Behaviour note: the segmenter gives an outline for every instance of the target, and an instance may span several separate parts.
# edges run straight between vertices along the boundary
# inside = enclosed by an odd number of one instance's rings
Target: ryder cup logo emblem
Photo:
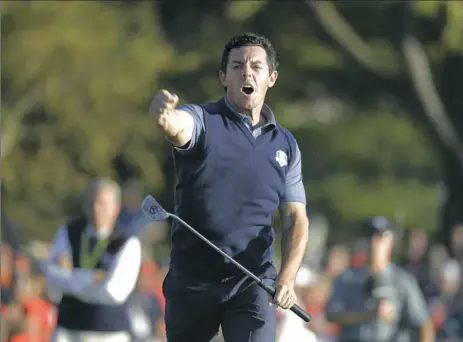
[[[275,159],[281,167],[287,166],[287,156],[285,152],[281,150],[278,150],[276,153]]]
[[[161,211],[159,207],[157,206],[151,206],[149,209],[149,213],[154,216],[157,216]]]

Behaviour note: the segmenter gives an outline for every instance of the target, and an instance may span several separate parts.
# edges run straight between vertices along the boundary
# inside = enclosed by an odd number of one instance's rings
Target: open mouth
[[[251,95],[254,91],[254,88],[252,86],[248,85],[244,86],[243,86],[241,90],[242,90],[243,93],[247,95]]]

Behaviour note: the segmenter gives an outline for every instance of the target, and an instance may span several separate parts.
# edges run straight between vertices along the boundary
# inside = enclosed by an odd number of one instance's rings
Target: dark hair
[[[263,48],[266,52],[267,56],[267,60],[270,72],[277,70],[278,66],[277,55],[276,51],[270,41],[265,37],[258,34],[252,33],[244,33],[244,34],[232,37],[225,46],[223,51],[221,64],[220,71],[226,72],[229,56],[230,51],[235,48],[239,48],[245,46],[259,46]]]

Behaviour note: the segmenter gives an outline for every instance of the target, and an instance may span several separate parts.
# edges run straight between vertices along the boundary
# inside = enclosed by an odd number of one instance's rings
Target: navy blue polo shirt
[[[188,104],[178,107],[193,116],[195,124],[192,138],[188,145],[181,148],[174,147],[173,152],[176,176],[175,197],[175,213],[187,222],[229,255],[259,276],[275,276],[276,270],[273,264],[274,248],[273,214],[282,202],[296,202],[305,203],[306,199],[302,180],[300,152],[295,139],[291,133],[276,122],[274,115],[268,106],[264,105],[262,113],[265,119],[265,124],[253,127],[249,117],[238,113],[228,102],[225,97],[218,101],[200,105]],[[242,273],[189,231],[174,221],[171,233],[171,266],[183,274],[206,282],[219,281]]]

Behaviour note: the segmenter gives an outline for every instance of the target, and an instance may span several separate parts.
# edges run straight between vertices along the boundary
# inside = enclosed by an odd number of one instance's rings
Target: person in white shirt
[[[278,333],[277,342],[317,342],[318,340],[316,335],[310,330],[305,322],[289,310],[283,310],[278,308],[281,319]],[[317,280],[317,275],[305,266],[302,266],[298,272],[295,283],[295,289],[296,293],[300,294],[301,290],[309,286]],[[303,307],[301,302],[298,298],[297,304]]]
[[[57,326],[53,338],[53,342],[130,342],[130,325],[128,317],[127,300],[135,288],[141,264],[141,245],[138,237],[121,234],[115,227],[118,215],[120,211],[121,191],[117,183],[109,179],[97,179],[89,185],[86,195],[86,212],[84,216],[71,219],[67,224],[60,227],[54,238],[50,254],[43,268],[50,291],[61,296],[58,306],[58,315]]]

